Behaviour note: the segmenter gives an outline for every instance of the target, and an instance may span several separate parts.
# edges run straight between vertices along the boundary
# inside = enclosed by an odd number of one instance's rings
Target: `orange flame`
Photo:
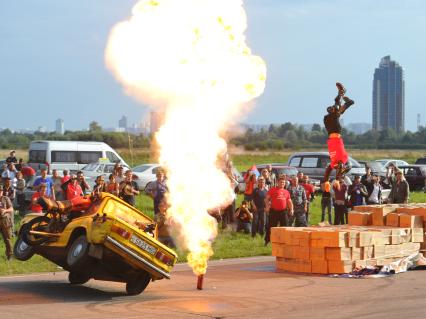
[[[232,200],[233,194],[229,181],[217,164],[218,155],[226,153],[226,142],[219,136],[230,121],[242,112],[243,105],[263,93],[266,79],[266,65],[260,57],[251,54],[244,35],[247,25],[242,0],[142,0],[135,5],[130,19],[116,25],[111,32],[106,50],[106,64],[124,86],[127,93],[141,101],[165,110],[165,122],[156,136],[160,146],[160,163],[167,169],[170,207],[168,212],[175,225],[179,226],[179,244],[189,251],[188,262],[196,275],[205,273],[209,257],[213,254],[211,243],[217,235],[216,221],[206,213],[208,209],[219,207]]]

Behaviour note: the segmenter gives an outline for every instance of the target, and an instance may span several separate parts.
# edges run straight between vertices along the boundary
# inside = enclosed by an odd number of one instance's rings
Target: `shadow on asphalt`
[[[117,292],[105,291],[90,287],[84,286],[73,286],[68,283],[58,282],[52,282],[42,281],[38,282],[30,281],[22,281],[18,282],[0,282],[0,305],[38,304],[42,303],[63,302],[73,302],[98,301],[98,302],[111,300],[112,298],[126,296],[123,286],[123,292]]]

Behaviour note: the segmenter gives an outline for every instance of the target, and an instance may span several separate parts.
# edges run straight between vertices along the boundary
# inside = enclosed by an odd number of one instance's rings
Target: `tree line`
[[[129,138],[131,147],[138,148],[146,148],[150,146],[150,138],[141,134],[137,135],[129,134],[125,132],[104,132],[97,122],[91,122],[88,131],[65,131],[64,135],[53,132],[44,132],[24,133],[12,132],[11,130],[7,129],[0,131],[0,148],[5,149],[24,149],[28,148],[31,141],[38,140],[76,141],[93,141],[104,142],[114,148],[129,148]]]
[[[232,139],[231,143],[238,146],[242,146],[247,150],[265,150],[269,149],[278,150],[287,149],[314,148],[323,147],[327,144],[328,135],[325,129],[319,124],[313,124],[311,130],[306,130],[303,126],[297,125],[288,122],[280,125],[270,125],[267,129],[263,129],[256,133],[253,129],[248,129],[243,135]],[[356,134],[343,128],[342,135],[347,148],[368,149],[426,149],[426,127],[420,127],[417,132],[397,132],[391,129],[380,131],[370,130],[363,134]]]
[[[250,128],[242,135],[231,139],[230,143],[238,146],[242,146],[247,150],[276,150],[324,147],[327,143],[328,135],[325,129],[319,124],[314,124],[310,130],[306,130],[303,126],[288,122],[280,125],[270,125],[267,129],[263,129],[257,132]],[[136,135],[120,132],[105,132],[97,122],[91,122],[88,131],[66,131],[64,135],[51,132],[17,133],[7,129],[0,131],[0,149],[27,149],[31,141],[38,140],[93,141],[104,142],[114,148],[129,147],[129,138],[132,148],[146,148],[150,147],[152,136]],[[417,132],[397,132],[391,129],[380,131],[369,131],[363,134],[356,134],[345,129],[342,133],[346,147],[361,149],[426,149],[426,127],[420,127]]]

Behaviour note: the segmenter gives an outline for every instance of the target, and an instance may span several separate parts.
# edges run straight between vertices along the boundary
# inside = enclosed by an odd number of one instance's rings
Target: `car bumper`
[[[153,264],[142,256],[136,252],[129,248],[125,246],[113,238],[107,235],[106,240],[109,245],[112,246],[113,250],[118,251],[123,255],[123,254],[132,259],[133,263],[139,264],[157,277],[170,279],[170,274],[162,269]]]

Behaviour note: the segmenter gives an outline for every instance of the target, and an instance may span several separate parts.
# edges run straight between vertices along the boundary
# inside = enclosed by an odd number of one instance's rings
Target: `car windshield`
[[[131,170],[134,172],[138,172],[140,173],[145,171],[152,167],[152,165],[147,165],[147,164],[145,165],[141,165],[136,167]]]
[[[297,175],[298,171],[296,168],[279,168],[277,169],[278,175],[285,174],[288,176],[293,176]]]
[[[367,166],[370,167],[373,172],[378,172],[382,170],[383,168],[383,164],[380,162],[369,162],[368,161]]]
[[[419,158],[416,162],[415,164],[426,164],[426,157],[424,158]]]
[[[360,168],[364,167],[362,165],[352,158],[349,159],[353,168]]]
[[[94,163],[89,163],[91,164],[86,164],[88,165],[84,166],[82,170],[85,171],[94,171],[97,167],[100,164]]]
[[[383,165],[381,166],[384,166],[389,162],[386,160],[378,160],[374,161],[377,162],[381,164]]]

